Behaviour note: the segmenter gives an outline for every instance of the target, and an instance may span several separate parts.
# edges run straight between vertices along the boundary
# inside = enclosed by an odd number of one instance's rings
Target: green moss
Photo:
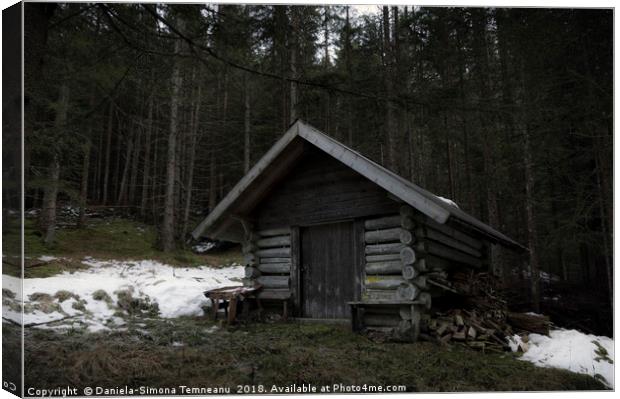
[[[76,298],[74,299],[79,300],[79,296],[69,291],[65,290],[59,290],[54,294],[54,298],[58,299],[59,302],[63,302],[71,298]]]
[[[121,290],[119,291],[115,291],[117,298],[117,306],[131,315],[142,315],[157,316],[159,313],[159,307],[156,302],[152,302],[148,296],[139,298],[134,298],[131,290]]]
[[[101,289],[99,289],[92,293],[92,295],[93,299],[101,301],[105,301],[106,303],[111,304],[112,300],[105,290]]]

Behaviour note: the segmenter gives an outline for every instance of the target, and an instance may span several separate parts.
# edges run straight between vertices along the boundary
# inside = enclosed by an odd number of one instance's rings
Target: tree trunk
[[[127,189],[133,149],[135,131],[131,130],[129,134],[131,134],[126,145],[125,159],[123,169],[121,176],[120,184],[118,194],[117,204],[121,205],[125,205],[127,201]]]
[[[111,150],[111,146],[113,126],[113,104],[110,100],[107,130],[106,144],[105,155],[104,178],[103,183],[102,204],[106,206],[108,196],[109,188],[110,162]]]
[[[351,88],[351,79],[353,75],[351,59],[351,39],[350,10],[350,6],[346,6],[345,33],[344,31],[345,39],[344,48],[345,66],[347,74],[347,84],[350,90]],[[346,99],[347,126],[346,124],[347,132],[347,145],[351,147],[353,144],[353,127],[352,104],[352,99]]]
[[[251,111],[250,104],[250,85],[248,79],[248,73],[244,73],[244,139],[244,173],[248,172],[250,168],[250,153],[251,149],[250,136]]]
[[[383,73],[385,96],[386,98],[385,103],[386,109],[384,126],[387,142],[387,154],[388,162],[387,167],[398,174],[400,173],[398,165],[399,165],[397,154],[398,154],[398,145],[396,137],[397,134],[395,124],[395,111],[393,102],[392,102],[394,90],[393,85],[393,56],[390,29],[390,14],[388,6],[383,6],[383,65],[384,69]]]
[[[140,141],[142,134],[142,127],[136,126],[136,132],[134,141],[133,146],[133,150],[132,163],[130,177],[129,181],[128,198],[129,204],[133,206],[135,205],[135,198],[137,186],[138,175],[140,155],[141,145]]]
[[[530,134],[528,126],[524,126],[523,149],[525,178],[526,198],[526,209],[530,262],[531,284],[532,303],[533,311],[537,313],[540,311],[540,269],[537,248],[537,234],[536,221],[533,208],[534,197],[533,192],[534,181],[531,151]]]
[[[57,198],[60,174],[60,148],[53,148],[52,160],[49,165],[49,180],[44,192],[40,220],[40,227],[42,231],[45,244],[51,244],[55,239]],[[60,88],[58,103],[58,108],[55,120],[55,128],[57,131],[57,135],[60,135],[62,130],[66,129],[67,116],[69,101],[69,88],[66,83],[63,83]]]
[[[161,244],[164,252],[169,252],[175,249],[175,206],[174,199],[175,195],[176,165],[176,144],[178,132],[178,112],[182,80],[180,59],[176,59],[172,71],[172,87],[170,111],[170,123],[168,139],[164,204],[164,216],[161,229]],[[180,17],[177,21],[177,27],[180,31],[184,31],[184,22]],[[181,53],[181,41],[175,42],[175,54]]]
[[[150,176],[151,140],[153,120],[153,102],[154,92],[151,92],[149,99],[147,125],[145,135],[145,145],[144,164],[142,180],[142,187],[140,211],[140,216],[144,219],[146,215],[146,210],[148,201],[149,189]]]
[[[298,34],[300,27],[300,23],[298,13],[299,11],[297,6],[290,6],[291,14],[291,29],[289,33],[290,37],[290,47],[289,52],[290,58],[289,62],[290,74],[291,79],[298,79],[297,67],[298,57],[298,51],[299,43]],[[299,90],[298,83],[293,80],[290,84],[290,101],[289,124],[294,123],[299,117]]]
[[[84,152],[82,174],[81,179],[80,202],[79,216],[78,223],[78,227],[81,228],[85,226],[86,220],[86,214],[85,210],[87,202],[88,186],[89,173],[91,153],[91,141],[89,137],[84,145]]]
[[[210,213],[214,209],[217,204],[217,176],[216,161],[215,150],[212,149],[210,153],[209,179],[209,203],[208,207]]]
[[[86,218],[86,208],[88,192],[89,174],[91,155],[92,144],[93,124],[89,122],[86,137],[86,141],[83,149],[84,153],[81,180],[79,217],[78,218],[78,227],[81,228],[85,226]],[[89,103],[91,110],[95,105],[94,89],[91,94]]]
[[[186,192],[184,212],[182,235],[183,239],[187,235],[192,196],[195,160],[197,140],[199,130],[201,95],[201,86],[199,85],[197,89],[194,111],[194,116],[192,124],[192,130],[190,138],[188,168],[186,186]]]

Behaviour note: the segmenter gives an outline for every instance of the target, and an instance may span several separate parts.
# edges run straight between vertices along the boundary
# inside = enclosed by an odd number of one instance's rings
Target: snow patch
[[[459,208],[459,207],[455,202],[450,199],[444,197],[438,196],[436,197],[445,203],[449,205],[453,206],[457,208]]]
[[[192,248],[193,252],[200,254],[210,251],[212,249],[216,246],[216,242],[204,242],[193,246]]]
[[[550,331],[550,336],[530,333],[525,352],[519,359],[528,361],[539,367],[548,367],[564,369],[579,373],[588,374],[600,380],[610,388],[614,388],[614,342],[611,338],[582,333],[576,330],[557,329]],[[509,338],[509,343],[512,350],[517,352],[519,345],[522,341],[518,335]]]
[[[81,323],[90,331],[100,331],[123,326],[125,322],[122,317],[128,314],[119,304],[120,296],[129,294],[131,298],[158,305],[159,317],[174,318],[182,316],[200,316],[204,314],[203,307],[211,305],[209,300],[204,297],[203,292],[210,289],[233,285],[238,285],[244,274],[243,266],[237,265],[219,268],[207,267],[177,268],[151,260],[131,261],[112,261],[99,260],[88,257],[82,262],[90,268],[71,273],[67,272],[46,278],[29,278],[23,280],[24,294],[24,324],[53,322],[71,316],[64,324]],[[15,299],[12,307],[3,306],[3,317],[17,322],[21,321],[20,303]],[[15,277],[3,275],[3,288],[16,293],[21,290],[21,281]],[[36,309],[43,304],[42,295],[29,296],[36,294],[47,294],[46,308]],[[70,297],[56,295],[60,291],[71,293]],[[54,327],[46,325],[40,328]]]

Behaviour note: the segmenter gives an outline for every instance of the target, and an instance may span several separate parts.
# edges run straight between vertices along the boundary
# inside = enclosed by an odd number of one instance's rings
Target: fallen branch
[[[53,323],[65,320],[74,318],[78,316],[79,315],[75,315],[71,316],[67,316],[62,318],[49,321],[46,322],[34,323],[25,324],[24,327],[31,327]]]
[[[17,326],[21,326],[21,324],[11,319],[4,317],[2,317],[2,319],[7,321]]]

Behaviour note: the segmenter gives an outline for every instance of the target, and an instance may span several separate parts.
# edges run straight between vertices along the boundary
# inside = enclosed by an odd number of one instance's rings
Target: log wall
[[[256,231],[251,233],[242,247],[246,263],[245,276],[245,285],[259,284],[263,287],[259,294],[260,299],[285,299],[291,297],[291,275],[292,271],[291,250],[291,228],[285,228],[275,228]]]
[[[253,213],[258,227],[262,229],[280,226],[307,226],[313,224],[341,221],[347,219],[360,218],[372,214],[384,214],[398,212],[398,203],[390,198],[385,190],[329,155],[319,150],[309,150],[304,159],[292,170],[285,180],[281,182],[270,192]]]
[[[367,219],[364,224],[365,259],[362,298],[369,303],[384,302],[380,305],[366,306],[364,310],[363,323],[366,328],[390,331],[398,336],[416,339],[419,332],[419,321],[422,314],[430,309],[432,302],[432,295],[439,295],[446,290],[445,279],[450,270],[461,267],[482,267],[485,263],[485,246],[483,242],[449,226],[438,224],[424,216],[408,205],[402,205],[399,214]],[[398,305],[403,302],[413,302],[415,305]]]

